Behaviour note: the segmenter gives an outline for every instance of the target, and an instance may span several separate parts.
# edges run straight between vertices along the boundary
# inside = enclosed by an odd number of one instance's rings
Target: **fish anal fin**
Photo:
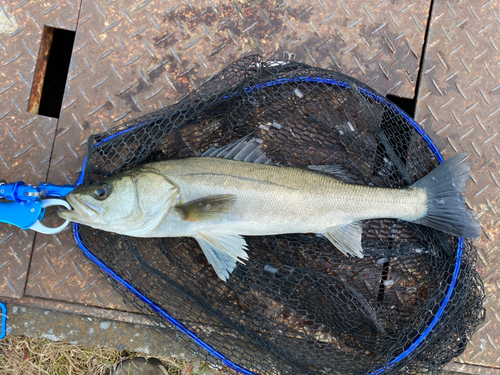
[[[352,255],[363,259],[363,250],[361,245],[362,227],[362,222],[353,222],[348,224],[337,226],[333,228],[328,232],[324,234],[330,241],[334,246],[342,252],[347,255]]]
[[[226,281],[235,268],[237,261],[243,263],[241,259],[245,260],[249,258],[246,252],[246,243],[243,236],[209,232],[200,232],[195,237],[208,260],[221,280]]]
[[[214,195],[201,198],[176,206],[176,210],[180,215],[183,220],[192,221],[201,221],[215,218],[215,217],[227,214],[235,204],[237,196],[228,194],[229,195]]]

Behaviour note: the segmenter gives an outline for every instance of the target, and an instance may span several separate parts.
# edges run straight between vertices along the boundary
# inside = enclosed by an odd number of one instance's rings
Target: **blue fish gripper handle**
[[[4,338],[6,336],[7,330],[7,320],[8,318],[7,313],[7,309],[5,304],[4,303],[0,303],[1,313],[1,323],[0,336],[0,340]]]
[[[42,183],[38,186],[27,185],[21,181],[13,183],[8,183],[4,180],[0,180],[0,198],[4,198],[8,202],[0,202],[0,223],[7,223],[21,228],[25,230],[30,229],[43,233],[50,234],[58,233],[64,229],[69,222],[67,221],[59,227],[55,228],[46,227],[40,223],[45,213],[45,208],[52,206],[63,206],[71,210],[71,206],[65,201],[61,199],[71,192],[75,187],[72,185],[65,185],[59,186],[46,183]]]

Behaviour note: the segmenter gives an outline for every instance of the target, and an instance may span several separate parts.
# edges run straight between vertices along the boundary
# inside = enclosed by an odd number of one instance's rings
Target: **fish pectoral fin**
[[[342,182],[351,183],[353,182],[353,180],[346,169],[340,165],[309,165],[307,168],[314,171],[331,175],[336,178],[342,181]]]
[[[352,255],[363,259],[363,250],[361,245],[362,227],[362,222],[353,222],[348,224],[342,225],[335,227],[328,232],[324,234],[336,248],[342,252],[347,255]]]
[[[211,219],[228,213],[234,205],[236,201],[236,195],[214,195],[205,197],[176,206],[176,210],[180,215],[183,220],[192,221],[199,221]]]
[[[221,280],[226,281],[235,268],[237,261],[243,263],[241,259],[247,260],[248,256],[246,252],[246,243],[243,237],[236,235],[232,235],[220,233],[206,232],[200,232],[195,237],[208,260]]]

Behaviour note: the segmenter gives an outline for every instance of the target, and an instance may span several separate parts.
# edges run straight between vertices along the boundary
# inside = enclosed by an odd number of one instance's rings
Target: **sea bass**
[[[470,162],[465,160],[467,154],[458,154],[444,162],[422,179],[407,188],[398,189],[363,186],[346,182],[341,168],[333,166],[311,166],[307,169],[273,165],[259,146],[259,140],[246,138],[219,149],[212,148],[199,157],[163,161],[142,165],[118,174],[92,185],[78,187],[66,198],[74,209],[58,211],[59,217],[106,231],[137,237],[194,237],[221,280],[227,280],[239,261],[247,260],[246,243],[242,236],[258,236],[294,233],[315,233],[323,235],[345,254],[363,257],[361,242],[363,220],[381,218],[395,218],[425,225],[458,236],[469,238],[480,237],[480,226],[472,212],[464,204],[461,192],[469,177]]]

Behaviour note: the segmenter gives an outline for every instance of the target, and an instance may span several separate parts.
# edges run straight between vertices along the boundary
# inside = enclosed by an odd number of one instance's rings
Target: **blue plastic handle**
[[[0,203],[0,223],[4,223],[11,224],[26,230],[33,229],[39,232],[48,234],[57,233],[65,228],[68,222],[57,228],[50,228],[43,226],[40,222],[45,214],[45,207],[57,205],[62,205],[69,209],[71,208],[65,201],[58,199],[40,199],[43,198],[62,198],[69,194],[76,186],[70,185],[64,185],[60,186],[47,183],[41,183],[37,188],[31,185],[27,185],[22,181],[7,184],[3,180],[4,184],[0,182],[0,197],[9,200],[9,202]]]
[[[0,307],[2,311],[1,314],[2,314],[1,325],[0,336],[0,340],[2,339],[6,336],[7,330],[7,309],[4,303],[0,303]]]
[[[51,197],[62,198],[71,192],[75,187],[72,185],[64,185],[60,186],[47,183],[41,183],[37,188],[31,185],[27,185],[22,181],[18,181],[18,182],[0,185],[0,197],[8,199],[9,201],[22,202],[30,202],[39,200],[42,197]]]
[[[36,189],[30,185],[26,185],[23,181],[19,181],[15,183],[4,184],[0,186],[0,196],[9,200],[17,202],[34,200],[39,199],[39,194]]]
[[[64,197],[69,194],[69,193],[75,189],[75,185],[55,185],[47,183],[41,183],[38,187],[43,197],[51,197],[60,198]]]
[[[1,222],[17,226],[23,229],[29,229],[36,222],[42,219],[45,211],[41,202],[42,201],[32,201],[30,202],[10,202],[0,203],[0,222]]]

